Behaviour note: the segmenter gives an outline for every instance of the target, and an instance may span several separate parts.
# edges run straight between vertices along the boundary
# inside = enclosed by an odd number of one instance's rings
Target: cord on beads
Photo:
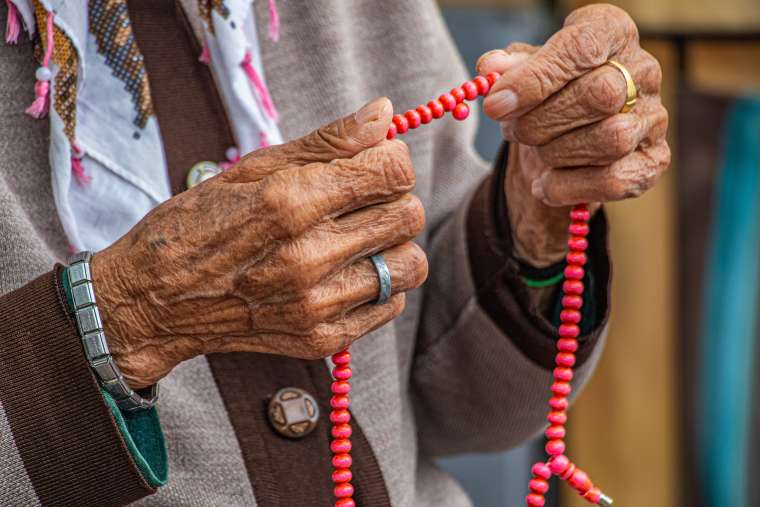
[[[590,213],[585,203],[571,208],[567,260],[564,274],[561,322],[558,332],[556,363],[547,419],[550,425],[545,431],[547,441],[545,449],[550,458],[546,463],[540,462],[533,465],[526,503],[529,507],[542,507],[545,503],[545,495],[549,488],[548,479],[554,474],[565,481],[590,503],[610,507],[613,501],[594,486],[587,474],[565,456],[565,444],[568,398],[572,390],[571,384],[578,346],[583,300],[587,242]],[[350,380],[352,373],[350,366],[351,356],[347,349],[332,356],[334,362],[331,405],[333,468],[332,479],[334,483],[335,507],[354,507],[351,465],[351,433],[349,405]],[[484,76],[478,76],[428,102],[404,113],[394,115],[386,137],[390,140],[420,126],[443,117],[448,111],[459,121],[468,118],[470,110],[465,101],[475,100],[479,96],[485,96],[500,76],[496,71]]]

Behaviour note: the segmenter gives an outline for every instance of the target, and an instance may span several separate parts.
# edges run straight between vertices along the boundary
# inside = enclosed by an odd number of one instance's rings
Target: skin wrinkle
[[[403,291],[420,286],[427,274],[427,262],[420,248],[407,243],[423,230],[425,216],[418,199],[407,196],[414,184],[414,172],[408,149],[401,143],[383,142],[393,111],[386,98],[370,104],[369,124],[359,124],[352,115],[297,141],[252,154],[228,171],[158,206],[118,242],[95,256],[91,268],[113,356],[132,388],[154,384],[180,362],[199,354],[237,350],[261,352],[313,359],[334,353],[362,335],[396,317],[404,309]],[[368,286],[376,275],[363,256],[381,249],[387,250],[397,293],[386,305],[371,305]]]
[[[519,107],[506,115],[492,93],[484,101],[484,113],[501,122],[502,135],[511,143],[505,188],[515,256],[537,267],[547,266],[562,259],[566,251],[565,240],[569,206],[581,202],[591,203],[592,212],[603,202],[638,196],[653,186],[669,164],[670,152],[665,139],[669,119],[660,99],[662,71],[658,62],[639,46],[638,30],[628,15],[616,6],[590,5],[574,11],[566,20],[563,29],[551,37],[544,46],[510,45],[503,54],[492,51],[479,58],[477,67],[480,74],[496,71],[503,74],[491,91],[510,89],[517,93]],[[625,81],[619,70],[603,64],[612,57],[628,69],[639,89],[639,100],[631,112],[618,115],[626,96]],[[503,56],[510,52],[521,56],[509,59]]]
[[[397,202],[413,189],[415,173],[405,144],[384,139],[393,111],[388,99],[377,99],[355,114],[329,124],[296,141],[258,151],[243,158],[234,168],[159,206],[119,242],[94,257],[93,269],[107,333],[128,342],[113,355],[135,387],[170,371],[177,362],[205,352],[256,351],[310,359],[324,357],[398,315],[406,304],[403,291],[393,296],[387,305],[362,304],[375,281],[366,262],[358,259],[373,249],[402,245],[403,262],[389,264],[401,287],[416,287],[427,277],[427,262],[422,252],[396,231],[420,232],[425,214],[409,204],[411,210],[358,220],[353,231],[345,220],[362,209],[379,209],[384,203]],[[591,5],[573,12],[561,30],[543,46],[511,45],[519,57],[479,61],[478,71],[503,73],[484,102],[484,111],[495,119],[513,121],[501,128],[507,137],[516,135],[522,143],[512,139],[504,188],[516,257],[538,267],[552,264],[564,256],[569,204],[589,201],[594,212],[601,202],[638,195],[650,188],[669,163],[670,153],[665,138],[668,118],[659,98],[661,71],[657,62],[639,47],[636,26],[624,11],[612,6]],[[616,118],[612,108],[624,95],[612,96],[623,81],[606,69],[595,69],[611,56],[629,68],[641,89],[641,100],[623,122]],[[516,110],[498,101],[510,89],[518,101]],[[148,246],[147,240],[165,239],[168,245],[159,249]],[[120,355],[122,350],[153,350],[152,354]],[[368,238],[366,223],[372,223],[378,237]],[[101,285],[97,281],[120,276],[125,278]],[[336,237],[328,249],[324,242],[332,233]]]

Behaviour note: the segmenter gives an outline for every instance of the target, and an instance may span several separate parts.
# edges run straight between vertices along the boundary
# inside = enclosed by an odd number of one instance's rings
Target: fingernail
[[[489,115],[493,118],[500,119],[508,115],[518,108],[518,97],[513,91],[506,89],[504,90],[500,90],[489,95],[485,100],[488,102]]]
[[[537,178],[532,181],[531,187],[531,193],[537,200],[544,201],[546,197],[543,186],[542,178]]]
[[[362,125],[376,121],[380,118],[385,108],[388,108],[389,101],[384,98],[378,98],[366,104],[355,113],[355,119],[358,125]]]

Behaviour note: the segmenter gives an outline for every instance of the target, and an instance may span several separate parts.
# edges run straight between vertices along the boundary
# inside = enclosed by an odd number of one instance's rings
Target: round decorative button
[[[193,187],[210,178],[222,172],[222,170],[217,163],[209,161],[202,161],[195,164],[188,172],[186,181],[186,185],[188,189]]]
[[[317,424],[319,416],[319,408],[315,399],[304,390],[293,387],[288,387],[279,390],[270,400],[268,408],[268,417],[271,424],[278,433],[286,437],[296,439],[304,437],[313,431]]]

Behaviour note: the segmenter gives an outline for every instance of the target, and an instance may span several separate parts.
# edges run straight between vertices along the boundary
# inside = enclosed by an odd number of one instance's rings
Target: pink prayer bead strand
[[[580,204],[573,207],[570,213],[571,223],[568,229],[568,245],[567,264],[564,273],[561,324],[558,330],[557,352],[547,419],[550,425],[545,432],[547,440],[545,448],[549,458],[546,463],[540,462],[533,465],[526,505],[530,507],[542,507],[545,503],[545,495],[549,489],[549,479],[556,474],[577,491],[581,497],[593,504],[611,506],[612,500],[595,487],[588,475],[567,458],[565,444],[568,398],[572,391],[572,380],[582,316],[586,254],[590,215],[587,205]],[[336,498],[335,507],[354,507],[350,452],[351,448],[351,434],[349,400],[351,371],[350,366],[351,356],[347,349],[332,356],[334,362],[331,407],[333,467],[332,480],[336,484],[334,494]],[[466,103],[486,94],[501,75],[493,72],[485,76],[479,76],[424,104],[400,114],[394,115],[386,137],[390,140],[451,113],[456,120],[465,120],[469,115],[470,109]]]

